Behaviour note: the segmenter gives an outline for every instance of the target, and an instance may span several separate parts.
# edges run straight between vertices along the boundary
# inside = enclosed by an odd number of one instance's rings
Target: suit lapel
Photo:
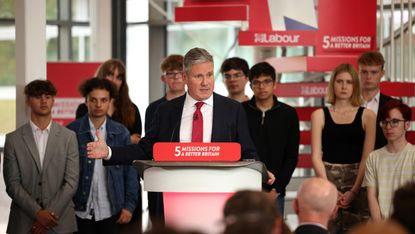
[[[223,120],[223,117],[221,116],[220,101],[216,94],[214,92],[213,94],[213,114],[212,129],[211,142],[217,142],[219,138],[220,140],[221,131],[223,128],[221,123],[223,122],[221,121],[216,121],[219,120]]]
[[[59,139],[58,135],[59,135],[60,130],[59,130],[57,125],[56,124],[52,122],[52,124],[50,130],[46,147],[45,152],[45,154],[43,162],[43,169],[47,168],[48,165],[50,161],[55,155],[55,153],[54,153],[57,146],[57,139]]]
[[[39,172],[41,172],[40,159],[39,154],[36,143],[35,142],[32,130],[30,125],[29,123],[25,125],[23,129],[23,138],[26,145],[30,152],[31,156],[33,159],[36,165]]]
[[[180,134],[181,118],[183,110],[185,99],[186,95],[184,95],[180,97],[175,104],[176,107],[172,110],[171,118],[170,122],[170,126],[172,126],[172,133],[171,142],[179,142],[180,140]]]

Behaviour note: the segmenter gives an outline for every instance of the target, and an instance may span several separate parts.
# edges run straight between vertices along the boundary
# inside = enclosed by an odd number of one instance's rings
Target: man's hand
[[[34,234],[42,234],[47,233],[48,229],[47,229],[43,226],[37,221],[32,224],[31,233]]]
[[[58,223],[58,218],[54,213],[47,210],[39,210],[36,214],[36,218],[38,223],[46,229],[49,229],[57,225]]]
[[[271,172],[267,170],[268,180],[267,179],[267,184],[272,185],[275,181],[275,177]]]
[[[108,151],[108,147],[106,143],[102,137],[101,138],[100,131],[98,130],[96,130],[97,141],[88,143],[87,146],[87,153],[89,158],[99,159],[103,159],[107,158],[109,153]]]
[[[126,209],[122,209],[118,220],[115,222],[119,224],[124,224],[129,223],[132,217],[132,213]]]

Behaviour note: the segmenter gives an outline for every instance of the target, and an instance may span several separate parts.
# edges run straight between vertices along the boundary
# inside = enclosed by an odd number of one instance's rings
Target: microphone
[[[196,113],[194,113],[193,117],[193,121],[194,121],[198,120],[198,114]]]

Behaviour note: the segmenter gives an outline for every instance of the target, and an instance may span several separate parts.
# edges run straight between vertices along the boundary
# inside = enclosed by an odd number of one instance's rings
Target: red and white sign
[[[153,156],[155,161],[239,161],[241,154],[241,148],[239,143],[190,143],[168,142],[159,142],[153,145]]]
[[[93,77],[101,63],[92,62],[84,63],[55,62],[54,62],[49,62],[47,65],[47,79],[51,81],[55,86],[57,90],[57,94],[55,98],[55,103],[52,110],[52,114],[53,120],[65,126],[75,119],[75,113],[77,108],[80,103],[84,102],[84,98],[82,98],[78,91],[78,88],[82,81]]]
[[[311,46],[315,44],[315,31],[274,31],[270,32],[264,31],[239,31],[239,45],[251,45],[272,46],[270,45],[277,46],[307,46],[305,45]]]

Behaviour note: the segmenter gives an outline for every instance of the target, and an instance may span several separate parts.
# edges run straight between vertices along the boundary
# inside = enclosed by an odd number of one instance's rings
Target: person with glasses
[[[299,141],[300,136],[298,115],[294,108],[278,100],[274,93],[277,84],[276,79],[276,73],[274,67],[265,62],[261,62],[254,65],[250,70],[249,74],[250,86],[255,95],[250,100],[243,103],[243,106],[247,114],[248,122],[250,133],[258,152],[259,158],[276,177],[276,182],[266,187],[267,190],[275,190],[278,195],[276,199],[277,208],[280,214],[284,216],[284,200],[286,187],[290,181],[293,172],[296,167],[298,159]]]
[[[220,71],[222,74],[224,83],[228,92],[228,97],[239,102],[249,101],[249,97],[245,93],[245,87],[248,81],[248,77],[249,69],[248,63],[244,59],[237,57],[233,57],[227,59],[222,63]]]
[[[362,101],[360,93],[359,78],[352,64],[340,64],[333,70],[328,86],[327,101],[331,106],[318,109],[311,114],[311,140],[312,162],[314,170],[317,176],[330,181],[337,186],[338,194],[338,202],[339,210],[336,219],[329,223],[329,233],[343,233],[348,231],[354,225],[361,222],[365,222],[369,218],[366,191],[362,186],[362,182],[364,177],[366,159],[370,152],[373,151],[375,139],[375,114],[370,110],[360,106]]]
[[[173,54],[166,57],[161,63],[160,67],[162,74],[160,78],[163,83],[166,84],[166,92],[164,96],[157,100],[153,102],[147,107],[145,115],[145,132],[147,133],[151,125],[151,122],[154,117],[154,114],[160,104],[166,101],[171,100],[177,97],[182,96],[185,92],[185,83],[183,77],[183,55]]]
[[[415,181],[415,147],[406,140],[406,133],[410,127],[410,122],[412,114],[411,108],[405,104],[397,100],[390,100],[381,108],[379,113],[380,117],[379,125],[382,129],[384,135],[387,140],[387,144],[383,147],[370,153],[366,163],[365,182],[367,186],[368,197],[370,212],[372,220],[377,221],[384,219],[388,219],[392,213],[392,202],[394,192],[400,187],[409,182]]]
[[[387,102],[393,98],[389,96],[385,95],[380,92],[380,79],[384,76],[385,72],[384,67],[385,61],[383,56],[380,52],[374,51],[369,51],[361,54],[361,55],[358,59],[358,64],[359,74],[361,86],[361,93],[363,101],[362,106],[372,110],[376,115],[379,109]],[[375,149],[378,149],[386,145],[386,140],[382,132],[382,130],[377,124],[376,134]],[[377,122],[381,121],[378,114],[377,117]]]

